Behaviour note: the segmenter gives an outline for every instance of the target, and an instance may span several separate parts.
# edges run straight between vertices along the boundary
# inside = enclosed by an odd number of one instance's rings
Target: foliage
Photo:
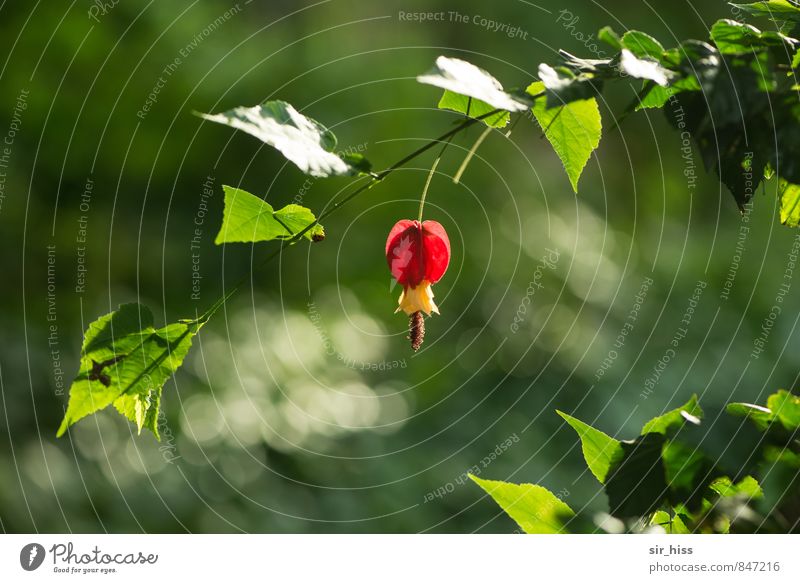
[[[331,212],[382,181],[393,171],[480,120],[488,127],[467,155],[467,162],[491,129],[505,128],[515,114],[534,117],[562,162],[574,191],[587,162],[600,142],[602,124],[597,98],[608,82],[635,82],[639,96],[620,117],[641,109],[664,108],[669,123],[693,140],[703,161],[729,189],[741,210],[764,180],[775,176],[779,185],[781,222],[793,227],[799,224],[798,195],[800,180],[800,106],[795,72],[800,64],[798,33],[800,4],[787,0],[774,0],[742,6],[747,13],[776,19],[778,31],[765,31],[733,20],[720,20],[712,27],[710,42],[688,40],[669,50],[644,32],[630,31],[621,36],[606,26],[598,36],[617,52],[608,59],[583,59],[562,51],[558,65],[540,64],[537,80],[526,80],[527,91],[506,91],[496,77],[466,61],[442,56],[418,81],[444,90],[438,106],[465,116],[457,127],[375,174],[363,156],[336,153],[337,139],[331,131],[284,101],[269,101],[253,107],[238,107],[219,114],[200,114],[204,119],[238,129],[273,147],[301,171],[313,177],[355,176],[362,184],[326,212]],[[728,412],[751,420],[763,436],[738,467],[730,468],[723,457],[703,450],[692,437],[704,417],[696,399],[647,423],[637,438],[620,441],[567,414],[558,412],[579,435],[586,463],[607,494],[610,515],[634,531],[641,523],[663,527],[670,532],[725,532],[770,527],[781,499],[760,515],[754,503],[767,496],[750,469],[762,470],[770,464],[790,467],[794,489],[800,458],[797,436],[800,415],[797,397],[783,391],[771,396],[765,407],[733,403]],[[240,288],[236,286],[198,319],[181,320],[156,330],[148,308],[129,303],[93,322],[85,333],[80,369],[70,389],[70,400],[58,434],[63,435],[71,424],[112,404],[140,430],[148,427],[158,438],[158,418],[163,386],[181,365],[196,334],[221,305]],[[225,211],[216,243],[279,241],[280,247],[268,259],[301,240],[320,241],[325,235],[319,220],[328,215],[292,203],[279,209],[242,189],[225,187]],[[474,478],[526,532],[565,531],[578,521],[569,506],[540,486],[507,484]]]
[[[743,210],[763,180],[777,174],[781,182],[782,208],[781,221],[791,226],[797,226],[795,184],[800,183],[800,167],[796,153],[800,144],[800,107],[796,77],[800,41],[784,32],[762,31],[749,24],[723,19],[712,25],[710,43],[691,40],[667,50],[657,40],[642,32],[630,31],[620,38],[611,29],[605,28],[601,38],[620,52],[611,58],[590,60],[580,59],[562,51],[562,62],[555,67],[540,66],[540,77],[548,90],[548,107],[594,97],[607,82],[633,78],[642,82],[638,97],[628,110],[666,106],[665,114],[672,125],[691,136],[707,169],[713,170],[732,193],[739,208]],[[758,16],[768,15],[777,20],[800,21],[800,4],[783,0],[741,6],[745,11]]]
[[[646,423],[640,436],[632,440],[619,441],[565,413],[558,412],[579,435],[586,464],[602,485],[607,496],[610,515],[633,531],[652,526],[663,528],[667,533],[780,531],[779,520],[792,522],[783,506],[790,508],[800,493],[798,474],[800,465],[800,397],[781,389],[767,399],[767,407],[735,402],[728,406],[728,414],[745,417],[759,430],[759,437],[752,442],[752,452],[738,452],[740,464],[732,466],[705,446],[693,431],[702,426],[703,412],[694,395],[687,403]],[[477,483],[527,532],[538,532],[534,527],[530,530],[523,525],[538,524],[542,516],[551,516],[555,495],[545,496],[539,486],[523,485],[528,490],[535,487],[535,497],[527,495],[514,484],[476,479]],[[766,497],[758,480],[776,471],[776,467],[786,470],[786,480],[777,488],[779,495],[774,503],[758,506]],[[569,518],[558,532],[574,532],[574,525],[589,524]],[[744,473],[754,468],[757,475]]]
[[[163,385],[180,366],[190,347],[193,338],[207,320],[208,314],[196,320],[183,320],[159,329],[153,328],[153,315],[144,305],[130,303],[120,306],[117,310],[101,317],[89,325],[84,337],[80,369],[71,387],[69,403],[62,423],[58,431],[59,437],[75,422],[112,404],[122,414],[135,423],[140,433],[142,428],[150,429],[158,438],[158,417]]]
[[[598,147],[601,137],[602,125],[600,113],[596,99],[592,98],[574,101],[557,108],[548,108],[543,100],[538,100],[532,108],[533,114],[541,127],[546,137],[563,163],[573,189],[577,193],[580,176],[593,151]],[[531,95],[536,95],[544,91],[544,83],[535,81],[527,90]]]
[[[316,177],[324,177],[357,173],[360,169],[333,153],[338,142],[334,134],[318,122],[301,114],[291,105],[282,101],[268,101],[259,106],[251,107],[240,107],[218,114],[200,114],[204,119],[229,126],[243,131],[274,147],[306,174]]]
[[[556,534],[563,531],[565,523],[576,515],[570,507],[547,489],[537,485],[529,484],[514,484],[497,481],[481,479],[473,475],[469,475],[471,479],[496,501],[509,516],[514,519],[523,531],[528,534]]]
[[[289,239],[304,230],[304,237],[310,240],[318,240],[324,238],[324,228],[318,224],[315,216],[308,208],[295,204],[288,205],[276,211],[265,201],[243,190],[223,185],[225,196],[225,206],[222,226],[214,243],[219,244],[238,242],[256,242],[280,239]]]

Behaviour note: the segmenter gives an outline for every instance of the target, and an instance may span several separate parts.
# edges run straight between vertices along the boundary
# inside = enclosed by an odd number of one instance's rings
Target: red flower
[[[438,309],[433,300],[431,285],[439,281],[448,268],[450,257],[450,245],[448,237],[442,225],[435,221],[400,220],[396,223],[390,232],[386,242],[385,253],[392,275],[404,289],[400,297],[398,311],[402,311],[411,316],[418,312],[423,312],[429,315],[433,312],[438,313]]]

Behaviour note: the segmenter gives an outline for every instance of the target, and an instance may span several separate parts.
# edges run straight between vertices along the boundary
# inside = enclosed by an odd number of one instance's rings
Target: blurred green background
[[[563,409],[621,438],[633,437],[644,421],[698,394],[711,419],[729,399],[760,402],[775,389],[797,383],[797,295],[793,288],[758,358],[752,349],[773,306],[796,233],[778,225],[772,184],[743,223],[730,194],[699,167],[696,190],[688,190],[680,139],[659,111],[638,114],[610,129],[635,94],[633,86],[610,87],[601,104],[606,134],[574,194],[555,154],[531,121],[522,118],[509,137],[498,131],[486,141],[458,186],[449,179],[481,130],[473,127],[450,147],[432,184],[425,217],[443,222],[454,246],[450,271],[435,288],[442,315],[429,319],[425,349],[412,354],[383,255],[384,238],[396,219],[414,217],[431,155],[419,159],[327,220],[325,242],[292,249],[263,271],[204,329],[181,371],[164,389],[161,443],[135,429],[111,409],[84,420],[56,441],[69,381],[77,368],[82,333],[88,323],[124,302],[141,301],[164,323],[202,311],[272,249],[270,244],[214,246],[222,212],[221,184],[240,186],[278,205],[299,201],[319,212],[347,189],[347,179],[310,180],[255,139],[191,115],[281,98],[334,129],[341,147],[362,150],[379,170],[450,127],[457,115],[435,109],[440,91],[414,82],[440,54],[463,58],[489,70],[508,87],[528,85],[542,62],[554,62],[559,48],[590,58],[600,26],[648,31],[669,47],[686,38],[705,38],[714,19],[735,16],[724,2],[610,2],[331,1],[315,3],[263,0],[235,4],[205,0],[192,2],[4,3],[0,9],[0,139],[12,137],[3,174],[0,225],[4,275],[0,290],[0,525],[4,531],[107,532],[512,532],[516,526],[463,475],[477,470],[481,477],[543,484],[585,513],[605,509],[605,498],[583,463],[576,436],[553,411]],[[706,284],[673,357],[661,365],[700,281]],[[441,12],[441,19],[418,23],[405,14]],[[493,29],[489,21],[520,28],[513,36]],[[193,299],[193,265],[199,265],[199,299]],[[551,251],[559,256],[552,268],[540,263]],[[76,290],[81,265],[86,287]]]

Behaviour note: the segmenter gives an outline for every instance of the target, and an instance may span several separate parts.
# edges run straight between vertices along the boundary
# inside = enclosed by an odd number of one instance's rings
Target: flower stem
[[[429,172],[421,195],[418,216],[418,221],[422,223],[424,205],[425,205],[427,193],[434,174],[444,152],[452,140],[452,135],[444,144],[434,161]]]
[[[465,157],[453,179],[454,184],[459,184],[461,178],[469,163],[482,143],[494,128],[488,125],[487,128],[482,132]]]

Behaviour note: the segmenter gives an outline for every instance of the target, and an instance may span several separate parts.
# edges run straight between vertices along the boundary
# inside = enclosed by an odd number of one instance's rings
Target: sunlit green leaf
[[[587,466],[600,483],[605,483],[611,469],[621,461],[623,453],[621,442],[613,438],[583,422],[561,411],[556,411],[577,433],[581,440],[582,450]]]
[[[275,211],[272,206],[260,198],[243,190],[224,185],[225,205],[222,226],[215,240],[215,244],[243,242],[245,243],[288,239],[305,229],[316,221],[316,216],[307,208],[293,203]],[[314,240],[324,236],[324,228],[317,224],[303,234],[307,239]]]
[[[503,90],[502,85],[495,78],[485,71],[470,63],[459,59],[442,56],[437,58],[435,67],[426,74],[418,76],[417,80],[421,83],[431,85],[484,102],[493,108],[509,111],[524,111],[528,109],[528,103],[516,98]]]
[[[148,428],[158,437],[158,415],[163,384],[178,370],[191,346],[192,340],[204,323],[205,319],[180,321],[159,329],[154,328],[152,315],[146,307],[139,304],[123,304],[118,309],[91,323],[85,334],[79,371],[71,386],[68,406],[57,436],[63,435],[71,424],[112,404],[140,429]]]
[[[621,39],[619,35],[610,26],[606,26],[599,30],[597,37],[600,41],[604,42],[609,45],[616,50],[620,50],[622,47]]]
[[[477,118],[487,114],[495,110],[496,108],[480,100],[447,90],[446,89],[438,104],[439,109],[447,109],[467,115],[472,118]],[[483,118],[482,122],[491,127],[502,128],[508,124],[510,117],[510,113],[504,110],[490,116]]]
[[[785,45],[789,51],[796,47],[797,41],[777,32],[771,31],[762,32],[754,26],[729,19],[723,19],[717,21],[711,28],[711,37],[721,53],[733,55],[751,53],[755,50],[759,50],[773,46]]]
[[[644,426],[642,430],[642,434],[651,433],[670,434],[679,429],[687,422],[698,424],[703,417],[703,412],[698,403],[697,395],[692,395],[688,402],[682,406],[661,415],[648,421]]]
[[[671,516],[667,511],[659,510],[653,513],[650,524],[660,526],[664,529],[667,534],[691,534],[692,532],[688,527],[680,514],[676,513]]]
[[[768,398],[767,404],[775,419],[777,419],[785,429],[792,431],[800,428],[800,397],[792,394],[785,390],[780,390]]]
[[[577,192],[579,178],[593,151],[599,146],[602,130],[602,123],[598,105],[594,97],[586,100],[574,101],[557,108],[548,108],[544,100],[538,100],[533,108],[534,116],[562,162],[574,191]],[[528,87],[527,92],[533,95],[541,92],[544,88],[543,82],[535,82]]]
[[[766,0],[748,4],[731,4],[742,10],[755,16],[761,16],[772,17],[776,19],[792,20],[800,23],[800,4],[787,0]]]
[[[358,173],[359,169],[351,166],[333,152],[337,143],[334,134],[318,122],[301,114],[291,105],[282,101],[268,101],[259,106],[249,107],[240,107],[218,114],[200,114],[201,118],[241,130],[255,137],[278,150],[302,171],[314,177],[326,177],[334,175],[345,175]]]
[[[735,54],[752,51],[752,47],[758,40],[760,36],[760,30],[751,25],[728,19],[717,20],[712,27],[711,32],[711,37],[722,54]]]
[[[567,532],[565,525],[575,514],[569,506],[544,487],[532,484],[515,484],[499,481],[481,479],[471,474],[470,478],[492,497],[495,501],[520,527],[526,534],[557,534]]]
[[[657,84],[664,87],[668,85],[673,73],[661,65],[658,61],[645,57],[646,58],[639,57],[627,49],[623,49],[621,53],[620,67],[624,73],[634,78],[652,81]]]
[[[625,33],[621,40],[621,48],[626,49],[637,57],[642,58],[648,57],[660,62],[661,57],[664,52],[664,48],[659,41],[647,34],[639,31],[632,30]]]
[[[763,492],[757,480],[751,476],[746,476],[737,483],[735,485],[728,476],[722,476],[714,480],[709,484],[709,488],[718,494],[723,497],[730,497],[739,495],[743,495],[749,498],[759,498],[763,496]]]
[[[800,225],[800,185],[792,184],[782,180],[779,185],[780,195],[780,220],[782,224],[792,227],[796,227]]]

